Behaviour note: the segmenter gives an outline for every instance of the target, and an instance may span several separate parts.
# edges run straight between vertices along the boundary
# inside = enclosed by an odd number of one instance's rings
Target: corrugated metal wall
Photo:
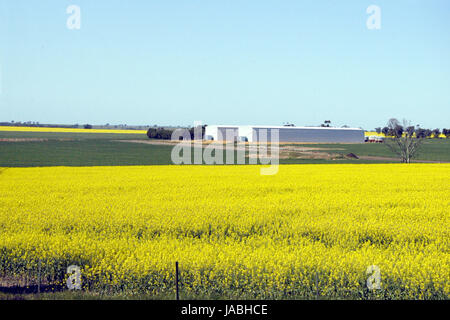
[[[279,130],[279,142],[307,142],[330,143],[364,143],[364,130],[333,129],[319,128],[321,129],[286,128],[276,129]],[[263,135],[263,131],[267,131],[267,138],[269,142],[271,139],[271,130],[275,130],[273,128],[253,128],[252,139],[253,142],[258,142]]]
[[[267,133],[267,140],[271,142],[271,130],[279,130],[279,142],[286,142],[339,143],[364,143],[364,131],[359,129],[333,128],[310,128],[288,127],[275,128],[265,127],[241,126],[207,126],[206,129],[205,135],[210,135],[217,141],[225,140],[227,139],[226,134],[228,129],[230,132],[230,136],[228,140],[239,140],[239,136],[246,136],[249,142],[256,142],[260,141],[264,131]]]

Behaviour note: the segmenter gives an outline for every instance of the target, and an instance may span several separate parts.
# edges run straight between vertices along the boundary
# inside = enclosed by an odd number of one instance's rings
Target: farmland
[[[106,133],[80,129],[75,132],[39,132],[27,131],[23,132],[5,131],[0,127],[0,167],[71,166],[146,165],[165,165],[172,164],[171,157],[172,146],[163,143],[157,144],[131,143],[134,141],[150,141],[144,133],[123,132],[118,130]],[[291,164],[302,164],[315,163],[319,164],[334,163],[385,163],[398,162],[388,148],[382,144],[294,144],[299,148],[314,148],[318,150],[301,157],[288,157],[280,159],[280,163]],[[450,162],[450,139],[426,139],[421,152],[418,156],[417,160]],[[363,158],[357,160],[344,158],[347,153],[353,153]],[[333,155],[337,159],[315,158],[316,154]]]
[[[171,157],[172,145],[150,140],[141,132],[85,130],[63,131],[49,129],[45,132],[0,130],[0,300],[6,292],[36,292],[38,282],[43,286],[41,297],[62,298],[128,297],[149,299],[168,299],[174,296],[174,262],[180,262],[182,298],[307,299],[316,298],[361,299],[383,298],[394,299],[448,299],[449,291],[449,193],[450,164],[392,164],[394,155],[382,144],[286,144],[281,147],[294,151],[285,152],[278,175],[260,176],[260,166],[172,166]],[[450,162],[450,139],[426,139],[418,160]],[[82,272],[82,292],[70,293],[65,290],[68,265],[79,265]],[[367,268],[374,265],[381,269],[382,290],[369,291],[367,287]],[[355,153],[360,159],[344,158],[347,153]]]
[[[275,176],[259,176],[259,166],[160,166],[1,168],[0,174],[0,270],[2,279],[26,285],[35,284],[40,261],[42,283],[57,291],[65,282],[67,265],[79,265],[82,272],[82,287],[85,292],[158,296],[174,296],[174,263],[179,260],[181,272],[181,296],[193,298],[337,298],[448,299],[450,291],[449,275],[449,195],[450,164],[379,164],[337,165],[283,165]],[[371,293],[366,287],[367,268],[374,264],[381,270],[381,289]]]

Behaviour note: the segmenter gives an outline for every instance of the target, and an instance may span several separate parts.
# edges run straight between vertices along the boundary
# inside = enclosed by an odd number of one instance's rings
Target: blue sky
[[[90,123],[94,124],[191,125],[196,119],[210,124],[256,124],[279,125],[287,121],[299,125],[316,125],[328,119],[336,126],[347,125],[369,129],[384,125],[390,117],[406,118],[425,127],[450,127],[450,0],[413,1],[348,0],[344,1],[286,1],[242,0],[188,1],[48,0],[44,1],[2,0],[0,4],[0,121],[38,121],[42,123]],[[381,30],[370,30],[366,28],[367,7],[373,4],[381,7]],[[79,5],[81,12],[81,30],[69,30],[66,26],[68,5]]]

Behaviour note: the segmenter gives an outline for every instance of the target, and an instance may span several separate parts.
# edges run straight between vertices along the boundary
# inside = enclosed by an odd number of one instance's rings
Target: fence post
[[[176,268],[176,300],[179,300],[179,271],[178,260],[175,264]]]
[[[39,259],[38,264],[38,293],[42,292],[41,291],[41,259]]]
[[[316,270],[315,277],[316,293],[316,301],[319,297],[319,293],[318,278],[318,274]]]

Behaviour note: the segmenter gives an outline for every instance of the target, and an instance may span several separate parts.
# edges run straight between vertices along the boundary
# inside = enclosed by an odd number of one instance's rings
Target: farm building
[[[364,130],[357,128],[314,127],[275,126],[243,126],[221,125],[208,125],[205,130],[205,140],[211,140],[222,141],[226,140],[256,142],[270,140],[272,130],[278,130],[280,142],[302,142],[325,143],[364,143]]]

